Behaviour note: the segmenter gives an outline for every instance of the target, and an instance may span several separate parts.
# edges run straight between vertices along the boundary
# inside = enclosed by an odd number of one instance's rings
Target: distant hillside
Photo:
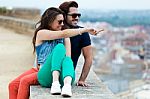
[[[150,26],[150,10],[122,10],[112,11],[114,10],[110,11],[100,11],[94,10],[96,11],[92,10],[81,10],[82,15],[81,20],[81,21],[86,22],[86,21],[95,22],[104,22],[104,21],[109,23],[113,25],[114,26],[128,26],[137,25]]]

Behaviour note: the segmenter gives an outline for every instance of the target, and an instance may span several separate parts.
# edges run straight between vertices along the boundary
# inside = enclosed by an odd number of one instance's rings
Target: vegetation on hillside
[[[150,10],[120,10],[116,11],[106,11],[108,12],[104,11],[103,12],[101,11],[81,11],[83,14],[81,18],[81,21],[86,22],[88,21],[93,22],[107,22],[113,25],[114,26],[128,26],[137,25],[150,26]]]

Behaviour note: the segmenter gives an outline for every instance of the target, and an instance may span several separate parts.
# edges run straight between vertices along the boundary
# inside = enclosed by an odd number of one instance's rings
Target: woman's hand
[[[98,30],[92,29],[88,29],[88,32],[92,35],[96,35],[105,30],[103,29]]]

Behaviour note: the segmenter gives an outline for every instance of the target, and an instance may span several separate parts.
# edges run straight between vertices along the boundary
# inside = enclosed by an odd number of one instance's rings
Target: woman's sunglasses
[[[61,25],[62,24],[64,20],[58,20],[58,24]]]
[[[81,14],[79,13],[74,13],[70,14],[68,13],[69,16],[72,16],[72,18],[76,18],[77,16],[80,17],[81,17]]]

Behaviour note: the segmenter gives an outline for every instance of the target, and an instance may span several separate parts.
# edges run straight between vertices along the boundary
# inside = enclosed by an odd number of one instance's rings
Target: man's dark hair
[[[64,13],[64,27],[63,25],[62,29],[66,29],[72,27],[72,25],[68,24],[66,20],[67,20],[67,15],[69,12],[69,8],[72,7],[78,8],[78,3],[75,1],[65,1],[67,2],[63,2],[59,7]]]
[[[69,10],[70,7],[74,7],[78,8],[78,3],[74,1],[70,1],[62,3],[59,7],[62,11],[64,11],[65,14],[68,14]]]

